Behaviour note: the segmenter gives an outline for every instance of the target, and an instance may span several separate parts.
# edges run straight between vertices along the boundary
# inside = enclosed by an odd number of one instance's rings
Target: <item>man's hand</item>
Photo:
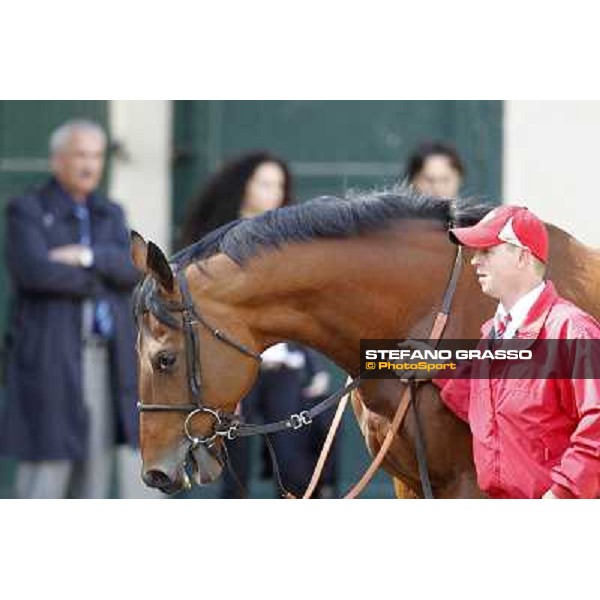
[[[428,382],[436,376],[437,372],[428,370],[411,370],[397,371],[396,376],[404,383],[408,383],[411,381],[422,383]],[[431,351],[434,349],[430,345],[424,342],[416,340],[409,339],[397,345],[398,350],[409,350],[410,352],[417,351],[423,352],[426,350]],[[393,362],[402,363],[409,362],[406,360],[395,361]]]
[[[49,251],[49,259],[52,261],[78,267],[90,266],[91,264],[92,251],[87,246],[76,244],[72,244],[54,248]]]
[[[542,499],[558,499],[558,497],[549,489],[542,497]]]

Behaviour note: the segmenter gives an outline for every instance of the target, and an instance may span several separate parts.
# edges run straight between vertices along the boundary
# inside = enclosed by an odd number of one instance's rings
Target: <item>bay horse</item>
[[[214,482],[222,472],[224,436],[217,434],[222,415],[231,415],[257,378],[260,352],[279,341],[294,340],[319,350],[352,376],[359,375],[359,339],[427,338],[444,292],[457,251],[447,236],[448,227],[473,225],[493,207],[460,200],[451,202],[400,191],[367,194],[348,199],[318,199],[224,226],[175,256],[171,265],[158,246],[132,235],[132,259],[146,276],[136,292],[135,305],[139,328],[138,341],[141,451],[145,484],[173,494],[189,482],[186,465],[199,485]],[[433,385],[423,387],[418,400],[434,497],[443,498],[481,497],[473,464],[470,429],[443,405]],[[560,293],[600,319],[600,253],[584,246],[558,227],[549,226],[551,252],[548,273]],[[397,380],[364,381],[352,401],[369,452],[376,453],[388,429],[404,385]],[[470,253],[467,249],[444,338],[479,339],[479,328],[495,311],[495,302],[482,294],[470,264]],[[415,453],[415,420],[409,412],[383,463],[383,468],[415,496],[422,496]]]

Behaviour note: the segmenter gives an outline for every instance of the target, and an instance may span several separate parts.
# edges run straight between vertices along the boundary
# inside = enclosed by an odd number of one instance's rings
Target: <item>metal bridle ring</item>
[[[215,426],[221,424],[222,421],[218,412],[212,409],[204,407],[200,407],[189,413],[184,423],[184,432],[185,434],[192,444],[192,448],[196,448],[200,444],[204,445],[208,447],[213,443],[218,436],[216,432],[213,435],[202,437],[193,436],[190,432],[189,428],[191,419],[197,414],[208,413],[212,415],[215,419]]]

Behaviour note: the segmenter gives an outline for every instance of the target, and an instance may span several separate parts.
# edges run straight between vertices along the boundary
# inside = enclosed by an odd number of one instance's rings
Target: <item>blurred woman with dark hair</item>
[[[405,174],[406,181],[422,194],[450,199],[457,198],[466,173],[464,164],[456,150],[447,144],[436,142],[423,144],[409,157]]]
[[[266,151],[257,151],[243,155],[224,165],[208,182],[198,196],[191,201],[191,207],[184,224],[180,247],[189,245],[200,239],[206,234],[220,226],[242,217],[251,217],[276,208],[290,204],[292,195],[292,181],[288,167],[284,161]]]

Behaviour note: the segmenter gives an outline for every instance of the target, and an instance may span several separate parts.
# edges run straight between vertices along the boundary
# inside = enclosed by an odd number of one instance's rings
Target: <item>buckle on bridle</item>
[[[299,429],[304,426],[312,424],[312,420],[309,416],[307,411],[302,411],[299,413],[290,415],[289,419],[291,427],[295,430]]]
[[[232,441],[236,439],[238,437],[236,433],[239,425],[239,423],[235,422],[233,423],[232,423],[228,429],[222,432],[218,432],[218,435],[220,435],[226,438],[227,440]]]

